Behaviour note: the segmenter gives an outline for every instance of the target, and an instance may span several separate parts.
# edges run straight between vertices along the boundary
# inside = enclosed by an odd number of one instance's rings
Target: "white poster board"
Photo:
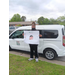
[[[30,44],[39,44],[39,31],[24,31],[24,39],[25,43]]]

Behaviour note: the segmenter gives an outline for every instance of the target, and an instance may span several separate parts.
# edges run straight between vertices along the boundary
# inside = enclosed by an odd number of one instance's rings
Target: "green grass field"
[[[65,75],[65,67],[63,66],[58,65],[50,63],[43,61],[39,60],[39,62],[35,62],[35,60],[30,61],[29,62],[27,57],[24,57],[12,54],[9,54],[9,75]]]

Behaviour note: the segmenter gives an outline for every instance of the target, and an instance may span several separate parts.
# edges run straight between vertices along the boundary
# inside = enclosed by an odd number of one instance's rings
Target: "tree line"
[[[21,22],[26,20],[26,17],[24,16],[21,17],[19,14],[14,14],[13,17],[8,21],[11,22]]]
[[[56,24],[65,25],[65,16],[60,16],[56,19],[52,18],[49,19],[42,16],[38,18],[36,22],[40,25],[46,25],[50,24],[48,25],[52,24]],[[22,17],[18,14],[14,14],[13,17],[8,21],[11,22],[22,22],[23,20],[23,23],[26,19],[26,16],[22,16]]]

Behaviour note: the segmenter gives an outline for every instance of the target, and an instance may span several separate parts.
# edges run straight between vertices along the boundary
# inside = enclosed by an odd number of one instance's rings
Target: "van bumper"
[[[61,50],[63,49],[59,50],[59,52],[57,52],[58,57],[63,56],[65,56],[65,50]]]

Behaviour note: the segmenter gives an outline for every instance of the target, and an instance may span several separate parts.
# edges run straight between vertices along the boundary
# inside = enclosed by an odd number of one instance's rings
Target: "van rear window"
[[[58,36],[58,30],[44,30],[44,37],[42,38],[57,38]]]
[[[62,27],[62,35],[64,35],[64,29]]]

